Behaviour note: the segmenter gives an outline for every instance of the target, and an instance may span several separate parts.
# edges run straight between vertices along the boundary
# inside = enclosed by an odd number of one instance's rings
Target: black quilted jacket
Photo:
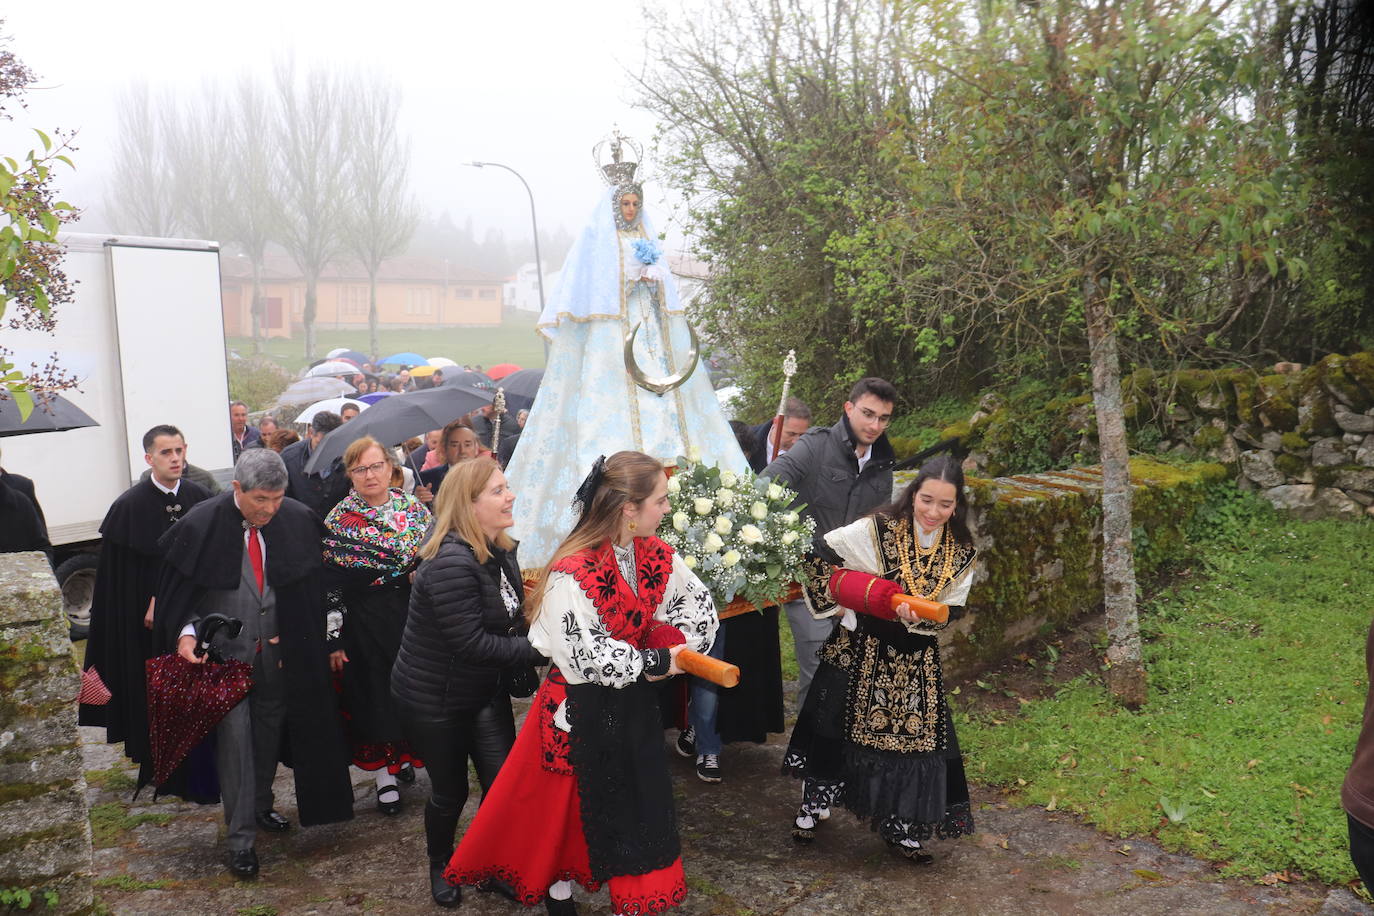
[[[510,617],[500,594],[500,573],[503,568],[523,601],[523,583],[514,553],[495,549],[487,563],[479,564],[471,547],[453,532],[446,535],[437,554],[419,566],[412,588],[408,615],[391,682],[392,693],[410,717],[431,720],[445,720],[482,708],[503,690],[503,669],[545,663],[545,659],[528,643],[522,616]]]

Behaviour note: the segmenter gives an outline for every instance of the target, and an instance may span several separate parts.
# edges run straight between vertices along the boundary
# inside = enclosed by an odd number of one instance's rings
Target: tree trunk
[[[378,334],[379,320],[377,302],[376,268],[369,270],[369,279],[370,291],[368,320],[370,336],[370,345],[369,356],[376,357],[380,352]]]
[[[1146,702],[1147,678],[1141,651],[1132,546],[1132,522],[1129,459],[1123,414],[1116,332],[1107,298],[1099,274],[1100,268],[1095,260],[1090,266],[1083,288],[1089,342],[1094,401],[1103,474],[1102,507],[1103,548],[1102,565],[1107,635],[1107,687],[1117,701],[1130,708],[1139,708]]]
[[[317,277],[312,273],[307,275],[303,319],[304,343],[304,356],[309,361],[313,361],[315,357],[316,342],[317,292]]]
[[[252,298],[251,302],[253,351],[255,355],[263,354],[265,348],[263,327],[264,319],[264,306],[261,279],[261,265],[255,259],[252,264]]]

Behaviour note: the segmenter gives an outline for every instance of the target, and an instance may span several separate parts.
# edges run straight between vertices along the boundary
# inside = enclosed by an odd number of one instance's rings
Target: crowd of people
[[[571,889],[608,886],[615,913],[655,913],[681,902],[687,893],[675,823],[667,747],[696,758],[697,777],[719,783],[722,744],[783,731],[777,608],[721,620],[706,587],[655,533],[668,508],[667,477],[659,460],[627,450],[596,461],[581,485],[575,523],[531,589],[509,534],[516,500],[499,461],[463,417],[425,437],[422,456],[360,434],[329,473],[305,472],[312,448],[349,420],[326,411],[314,416],[303,438],[277,452],[235,418],[234,436],[244,442],[229,491],[214,495],[188,477],[187,444],[175,426],[155,426],[143,440],[150,474],[117,500],[106,519],[86,660],[112,693],[106,706],[81,706],[83,723],[103,726],[150,782],[153,762],[143,662],[173,651],[187,664],[202,665],[201,626],[213,613],[241,620],[241,630],[215,632],[211,647],[251,668],[252,688],[216,726],[213,752],[191,753],[155,791],[224,806],[228,870],[242,879],[257,875],[256,835],[292,829],[272,792],[279,759],[293,766],[296,818],[303,827],[354,816],[350,764],[375,775],[377,809],[383,817],[403,810],[399,783],[425,773],[430,791],[423,812],[430,896],[439,906],[457,906],[467,885],[558,913],[576,912]],[[802,779],[801,799],[788,830],[797,843],[810,843],[835,805],[870,821],[896,853],[917,864],[931,861],[923,841],[973,831],[959,750],[940,679],[937,627],[903,605],[885,616],[841,607],[828,576],[847,569],[895,580],[906,594],[962,605],[975,565],[959,464],[937,458],[893,501],[891,448],[885,435],[897,396],[888,383],[870,377],[853,388],[835,425],[811,429],[807,406],[789,401],[776,436],[772,422],[738,431],[763,474],[790,485],[818,525],[802,598],[786,607],[800,662],[799,709],[783,768]],[[688,724],[664,715],[659,682],[682,673],[675,660],[684,647],[736,662],[751,673],[752,690],[730,691],[691,677]],[[468,764],[475,769],[484,798],[462,838],[457,831],[468,797]],[[518,734],[512,698],[532,696],[531,708]]]

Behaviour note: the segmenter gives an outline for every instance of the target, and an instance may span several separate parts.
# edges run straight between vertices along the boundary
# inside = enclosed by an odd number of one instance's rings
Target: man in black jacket
[[[790,486],[806,506],[802,513],[816,520],[812,553],[828,562],[838,564],[839,558],[824,541],[825,533],[852,522],[892,499],[894,454],[885,432],[892,419],[897,393],[892,383],[871,376],[860,380],[852,389],[839,422],[828,428],[812,428],[787,451],[766,467],[763,473]],[[833,629],[835,608],[817,612],[807,598],[787,603],[786,610],[793,635],[799,669],[798,708],[802,705],[818,663],[817,653]]]
[[[307,473],[305,468],[314,450],[327,434],[341,426],[343,421],[339,415],[330,411],[319,411],[312,417],[306,436],[282,450],[281,457],[288,473],[287,496],[305,504],[323,519],[349,491],[350,485],[341,463],[336,461],[327,474]]]

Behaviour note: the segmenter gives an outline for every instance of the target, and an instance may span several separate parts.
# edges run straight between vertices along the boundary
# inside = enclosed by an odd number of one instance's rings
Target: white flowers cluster
[[[781,599],[800,571],[803,554],[811,543],[814,521],[804,517],[791,505],[796,495],[789,488],[747,472],[743,475],[679,457],[678,470],[668,483],[671,513],[664,521],[659,535],[681,555],[685,564],[696,572],[721,606],[739,596],[760,608]]]

